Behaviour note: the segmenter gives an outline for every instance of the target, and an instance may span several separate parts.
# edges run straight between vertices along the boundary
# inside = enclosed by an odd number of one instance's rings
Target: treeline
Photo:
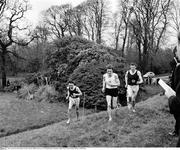
[[[1,24],[0,28],[1,32],[0,41],[1,69],[4,86],[6,83],[6,72],[36,72],[46,70],[47,66],[45,59],[46,55],[54,50],[54,42],[57,40],[61,40],[66,37],[82,37],[98,44],[111,46],[112,49],[118,51],[118,53],[128,61],[135,61],[139,66],[141,71],[145,73],[147,71],[153,71],[156,73],[162,73],[170,71],[169,61],[172,57],[171,50],[163,48],[168,39],[168,27],[178,28],[176,21],[176,12],[178,9],[172,0],[151,0],[147,1],[141,0],[136,0],[132,1],[128,0],[118,0],[117,12],[110,12],[110,1],[106,0],[88,0],[73,8],[70,3],[58,6],[52,6],[42,12],[42,16],[36,28],[30,31],[28,23],[22,24],[24,22],[24,14],[30,9],[28,1],[24,0],[1,0],[0,15]],[[25,38],[18,35],[22,32],[26,34]]]

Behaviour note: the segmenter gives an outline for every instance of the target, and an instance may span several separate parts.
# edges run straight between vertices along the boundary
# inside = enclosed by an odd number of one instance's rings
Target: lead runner
[[[112,107],[117,108],[117,104],[118,90],[118,86],[120,86],[120,82],[117,74],[115,73],[113,73],[113,67],[112,65],[109,65],[106,67],[107,71],[108,72],[103,75],[103,86],[102,90],[105,94],[106,96],[107,106],[107,110],[109,117],[109,121],[113,120],[112,119],[111,110],[111,106],[114,106]]]

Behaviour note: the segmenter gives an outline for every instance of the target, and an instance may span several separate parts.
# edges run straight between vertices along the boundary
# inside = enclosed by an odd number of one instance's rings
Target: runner
[[[117,74],[115,73],[113,73],[113,66],[111,65],[109,65],[105,68],[107,68],[107,73],[103,75],[103,86],[102,90],[105,94],[106,96],[107,106],[107,110],[109,117],[109,121],[113,120],[112,119],[111,111],[111,107],[113,108],[117,108],[117,102],[118,90],[118,86],[120,86],[120,82]]]
[[[131,109],[132,107],[132,111],[135,112],[135,103],[136,97],[138,93],[139,89],[139,84],[143,83],[143,78],[142,80],[141,72],[137,70],[136,69],[136,65],[135,63],[131,63],[130,66],[130,70],[126,72],[125,79],[125,83],[126,83],[125,87],[127,88],[127,98],[128,108]]]
[[[66,99],[69,99],[68,115],[68,119],[67,124],[71,123],[70,122],[71,116],[71,110],[73,106],[74,105],[75,105],[76,111],[77,120],[79,120],[79,109],[80,97],[82,94],[82,93],[79,88],[80,87],[75,86],[73,82],[71,81],[70,81],[67,88],[68,92],[67,90],[67,95]]]

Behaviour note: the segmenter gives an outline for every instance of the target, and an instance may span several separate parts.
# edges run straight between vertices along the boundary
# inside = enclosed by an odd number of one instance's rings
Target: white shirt
[[[112,87],[108,85],[108,83],[111,84],[117,84],[119,82],[118,75],[116,73],[112,73],[111,78],[107,73],[103,75],[103,76],[105,83],[105,88],[112,89],[116,88],[119,86],[114,86]]]

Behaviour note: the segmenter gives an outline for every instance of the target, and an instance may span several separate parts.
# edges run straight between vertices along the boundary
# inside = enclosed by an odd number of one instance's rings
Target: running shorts
[[[80,98],[78,97],[79,98],[75,98],[69,97],[69,109],[71,109],[74,104],[76,107],[79,107],[80,102]]]
[[[139,89],[139,85],[128,85],[127,88],[127,97],[136,97],[138,93]]]
[[[117,88],[111,89],[106,88],[105,91],[105,95],[107,96],[108,95],[113,97],[117,97],[118,95],[118,89]]]

